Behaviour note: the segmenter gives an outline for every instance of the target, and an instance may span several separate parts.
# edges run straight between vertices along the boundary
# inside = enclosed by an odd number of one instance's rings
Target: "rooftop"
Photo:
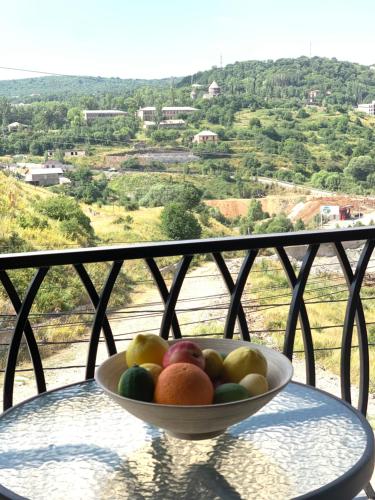
[[[197,111],[197,108],[195,108],[187,106],[166,106],[162,108],[162,111]],[[157,107],[151,106],[148,107],[143,107],[142,109],[141,107],[139,111],[155,111]]]
[[[86,114],[96,114],[100,113],[111,114],[127,114],[127,112],[120,110],[84,110],[82,111]]]
[[[204,130],[196,134],[196,136],[217,136],[217,134],[209,130]]]
[[[29,175],[40,174],[47,175],[58,174],[62,174],[63,172],[64,171],[60,168],[31,168],[28,173]]]

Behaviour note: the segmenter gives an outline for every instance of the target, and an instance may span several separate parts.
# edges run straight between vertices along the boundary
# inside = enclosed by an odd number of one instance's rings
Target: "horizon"
[[[375,64],[372,51],[375,36],[371,30],[366,31],[361,23],[354,21],[365,13],[370,20],[375,12],[375,4],[370,0],[351,2],[343,9],[338,0],[328,3],[320,0],[303,8],[297,0],[286,0],[282,5],[276,0],[268,0],[255,6],[252,0],[207,0],[203,4],[198,0],[191,0],[188,7],[170,0],[157,3],[147,0],[129,1],[111,0],[105,2],[88,0],[59,2],[15,0],[2,6],[2,38],[3,48],[0,60],[0,80],[4,81],[38,77],[30,70],[74,76],[100,76],[104,78],[145,79],[178,78],[218,66],[232,64],[237,61],[292,59],[304,56],[325,57],[367,65]],[[2,68],[24,68],[29,71],[20,72]]]
[[[65,74],[51,73],[39,70],[30,70],[25,68],[19,69],[13,68],[9,68],[11,71],[28,73],[28,76],[22,76],[18,78],[6,79],[0,78],[0,82],[13,82],[18,80],[35,79],[50,77],[88,78],[95,78],[129,80],[144,80],[148,81],[157,80],[166,80],[176,78],[185,78],[194,75],[194,74],[211,70],[214,66],[209,67],[211,68],[200,69],[193,73],[178,75],[161,76],[156,78],[150,77],[130,77],[108,76],[89,74],[86,75],[82,74]],[[249,62],[269,62],[276,63],[280,60],[296,60],[304,57],[310,59],[318,58],[332,60],[336,59],[339,62],[353,64],[370,67],[375,66],[375,64],[365,64],[354,61],[339,59],[334,56],[330,57],[322,56],[310,56],[301,55],[296,57],[282,57],[275,59],[259,59],[237,60],[233,62],[229,62],[221,67],[219,66],[215,66],[220,69],[223,69],[227,66],[238,63]],[[0,66],[0,73],[2,69]]]

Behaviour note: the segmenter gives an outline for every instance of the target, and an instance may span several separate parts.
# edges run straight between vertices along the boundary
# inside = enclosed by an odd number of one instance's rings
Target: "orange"
[[[154,394],[154,401],[159,404],[182,405],[205,405],[212,404],[214,392],[213,385],[208,376],[202,369],[191,363],[176,363],[169,366],[162,371],[158,378]]]

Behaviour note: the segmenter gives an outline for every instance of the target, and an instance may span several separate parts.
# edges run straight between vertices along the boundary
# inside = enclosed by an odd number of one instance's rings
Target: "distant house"
[[[308,92],[309,102],[311,104],[315,103],[318,96],[320,92],[320,90],[316,89],[312,90],[311,90]]]
[[[82,157],[86,156],[86,151],[84,150],[68,150],[64,152],[64,157]]]
[[[203,143],[212,142],[217,143],[218,141],[218,135],[215,133],[209,130],[205,130],[193,136],[193,143]]]
[[[358,107],[355,109],[358,111],[363,112],[369,115],[374,116],[375,114],[375,103],[374,99],[371,103],[367,104],[358,104]]]
[[[47,186],[56,185],[60,183],[60,177],[62,176],[63,172],[61,168],[33,168],[28,171],[25,176],[24,180],[30,184],[38,186]]]
[[[65,164],[58,160],[54,160],[50,159],[51,160],[48,160],[38,167],[48,169],[55,168],[60,168],[63,172],[69,170],[71,170],[73,167],[70,165]]]
[[[159,126],[159,128],[165,128],[169,129],[180,128],[184,127],[186,123],[185,120],[181,119],[173,119],[169,120],[164,120],[160,121]],[[148,128],[156,126],[156,123],[153,121],[144,121],[143,128],[147,129]]]
[[[124,111],[118,110],[84,110],[83,112],[84,118],[87,123],[93,121],[97,119],[103,119],[112,118],[118,116],[126,116],[128,113]]]
[[[161,111],[163,120],[169,120],[176,119],[180,115],[188,115],[193,113],[197,111],[197,108],[190,107],[184,106],[167,106],[163,107]],[[156,107],[150,106],[152,107],[146,107],[138,109],[137,116],[143,121],[155,121],[156,111]]]
[[[9,124],[8,125],[8,131],[10,132],[17,131],[29,128],[28,125],[23,124],[19,122],[14,122]]]

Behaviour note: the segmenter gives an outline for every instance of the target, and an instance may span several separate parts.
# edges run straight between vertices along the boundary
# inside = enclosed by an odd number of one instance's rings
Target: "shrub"
[[[170,239],[175,240],[200,238],[202,230],[200,225],[192,213],[186,209],[184,205],[180,203],[173,203],[166,206],[163,210],[160,217],[161,221],[161,227],[164,234]]]

